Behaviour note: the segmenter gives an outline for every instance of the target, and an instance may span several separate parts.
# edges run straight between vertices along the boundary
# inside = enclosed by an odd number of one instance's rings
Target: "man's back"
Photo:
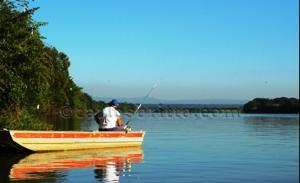
[[[102,128],[115,128],[117,125],[117,121],[119,116],[120,118],[120,113],[113,107],[105,107],[103,110],[103,123],[101,127]]]

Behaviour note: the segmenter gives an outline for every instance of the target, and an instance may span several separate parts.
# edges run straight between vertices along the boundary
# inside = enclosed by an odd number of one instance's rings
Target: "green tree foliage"
[[[69,74],[70,61],[67,55],[59,51],[53,47],[50,47],[44,44],[43,39],[39,32],[39,27],[45,25],[45,23],[34,21],[32,17],[34,13],[38,8],[29,8],[27,0],[18,0],[12,1],[4,0],[0,0],[0,114],[2,114],[0,118],[0,127],[7,126],[19,129],[32,128],[40,125],[33,125],[29,124],[30,120],[36,122],[37,113],[58,113],[58,111],[63,105],[68,105],[75,109],[79,109],[83,111],[96,110],[100,105],[94,101],[88,94],[82,92],[80,87],[75,84]],[[41,106],[38,112],[36,108],[37,105]],[[45,129],[49,127],[44,125]]]
[[[271,99],[261,98],[257,98],[249,102],[244,105],[243,110],[246,113],[299,113],[299,100],[295,98],[288,98],[283,97],[279,98]]]

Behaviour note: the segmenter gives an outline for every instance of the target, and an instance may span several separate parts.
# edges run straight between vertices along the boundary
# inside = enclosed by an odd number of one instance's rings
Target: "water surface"
[[[147,131],[142,148],[130,148],[67,152],[32,154],[28,156],[16,155],[0,155],[1,166],[0,170],[1,182],[94,182],[226,182],[299,182],[299,115],[239,115],[228,117],[220,115],[196,115],[192,114],[175,116],[174,115],[140,114],[132,123],[133,128]],[[96,130],[98,125],[90,118],[80,121],[56,121],[57,129],[80,130]]]

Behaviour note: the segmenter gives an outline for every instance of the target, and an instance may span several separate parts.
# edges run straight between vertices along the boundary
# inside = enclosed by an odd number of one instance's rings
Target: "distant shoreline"
[[[275,109],[269,107],[265,107],[264,104],[261,104],[262,107],[257,107],[256,105],[257,110],[248,110],[247,106],[249,106],[249,103],[252,104],[254,103],[251,101],[244,105],[240,104],[143,104],[141,109],[140,112],[151,113],[207,113],[231,113],[254,114],[299,114],[299,106],[298,108],[296,107],[297,101],[299,105],[299,100],[297,99],[291,99],[293,100],[292,104],[288,105],[285,104],[284,107],[279,107],[282,105],[276,105]],[[278,101],[290,101],[286,99],[288,98],[282,98],[275,100]],[[264,101],[268,101],[273,99],[263,99],[263,102]],[[262,100],[262,99],[254,99],[255,101],[260,100]],[[129,112],[127,111],[121,111],[124,112]],[[281,103],[285,103],[287,102],[283,102]],[[266,105],[269,106],[271,105]]]
[[[214,104],[144,104],[142,107],[140,112],[157,113],[206,113],[212,113],[231,112],[235,112],[239,113],[241,110],[243,106],[243,105],[236,104],[238,105]]]

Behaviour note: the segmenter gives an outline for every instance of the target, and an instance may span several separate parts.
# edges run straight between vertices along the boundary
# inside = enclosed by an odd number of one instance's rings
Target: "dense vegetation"
[[[0,128],[25,129],[49,129],[52,127],[46,123],[41,122],[42,116],[49,115],[58,115],[63,106],[69,106],[73,111],[86,112],[93,112],[104,106],[105,102],[96,102],[87,94],[83,92],[80,87],[75,84],[69,74],[70,61],[67,55],[54,47],[48,46],[43,42],[43,38],[39,31],[39,27],[45,25],[45,23],[33,21],[33,14],[39,8],[29,8],[29,2],[26,0],[0,0]],[[122,103],[121,110],[127,110],[128,105]]]
[[[243,110],[246,113],[288,113],[286,114],[293,113],[299,113],[299,100],[295,98],[287,98],[283,97],[281,98],[270,99],[262,98],[257,98],[249,102],[244,105]]]

